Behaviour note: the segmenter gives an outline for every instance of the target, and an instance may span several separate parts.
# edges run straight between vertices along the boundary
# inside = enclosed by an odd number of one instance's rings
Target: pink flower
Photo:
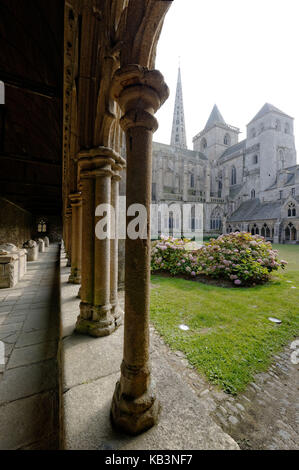
[[[196,274],[193,270],[191,273],[192,276],[196,276]]]
[[[241,285],[241,281],[238,279],[237,278],[234,282],[235,285]]]

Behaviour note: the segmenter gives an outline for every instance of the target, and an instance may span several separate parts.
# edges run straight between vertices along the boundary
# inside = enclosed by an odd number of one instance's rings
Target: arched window
[[[38,233],[46,233],[47,231],[47,224],[45,220],[43,219],[41,219],[38,223],[37,225],[37,229]]]
[[[218,185],[218,197],[221,198],[222,196],[222,182],[223,181],[219,180]]]
[[[285,240],[288,241],[296,241],[297,239],[297,231],[294,225],[290,223],[285,229]]]
[[[235,185],[237,181],[237,175],[235,166],[233,166],[231,170],[231,185]]]
[[[190,187],[193,188],[195,187],[194,175],[192,174],[191,173],[190,180]]]
[[[296,207],[294,203],[290,202],[288,205],[288,217],[295,217],[296,215]]]
[[[210,226],[211,230],[215,230],[220,231],[222,228],[222,220],[221,211],[219,207],[215,207],[211,215]]]
[[[204,137],[201,141],[201,151],[205,152],[204,151],[206,150],[207,146],[207,141]]]
[[[224,145],[230,146],[231,144],[231,139],[229,134],[225,134],[224,139]]]
[[[194,231],[195,231],[196,226],[195,213],[195,206],[192,206],[191,211],[191,230]]]
[[[286,122],[285,125],[285,134],[290,134],[290,126],[288,122]]]
[[[251,137],[251,138],[255,138],[256,136],[256,129],[254,128],[251,129],[251,135],[250,133]]]
[[[283,169],[285,164],[285,161],[284,152],[281,148],[279,151],[279,153],[278,158],[279,156],[278,167],[279,169]]]
[[[277,131],[281,131],[281,125],[280,120],[276,120],[275,124],[275,128]]]
[[[258,162],[258,156],[256,153],[253,157],[253,164],[257,164]]]
[[[168,225],[169,229],[169,235],[172,236],[173,236],[174,222],[174,213],[172,212],[170,212],[169,215]]]
[[[255,199],[256,195],[255,189],[252,189],[251,192],[251,199]]]

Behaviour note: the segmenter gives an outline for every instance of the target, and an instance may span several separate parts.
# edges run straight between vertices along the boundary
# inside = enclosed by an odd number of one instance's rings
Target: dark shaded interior
[[[62,205],[61,186],[62,160],[62,132],[63,56],[64,2],[60,0],[0,0],[0,78],[5,84],[5,105],[0,105],[0,197],[6,200],[0,199],[0,242],[14,242],[6,238],[9,234],[1,232],[5,224],[5,215],[8,207],[13,207],[14,214],[20,208],[19,217],[16,217],[15,224],[22,219],[21,215],[26,211],[26,220],[32,219],[31,236],[36,236],[37,222],[41,217],[47,221],[47,233],[54,239],[59,236]],[[17,244],[21,244],[23,240],[21,235]]]

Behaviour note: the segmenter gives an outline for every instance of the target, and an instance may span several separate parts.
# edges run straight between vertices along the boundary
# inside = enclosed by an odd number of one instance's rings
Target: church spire
[[[183,99],[181,77],[180,66],[178,70],[178,75],[175,101],[173,121],[171,139],[171,146],[177,146],[183,148],[187,148],[186,139],[186,135],[184,114]]]

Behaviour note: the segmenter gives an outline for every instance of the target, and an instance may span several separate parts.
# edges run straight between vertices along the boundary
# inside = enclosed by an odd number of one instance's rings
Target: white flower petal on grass
[[[274,323],[281,324],[282,322],[282,321],[278,319],[273,317],[269,317],[268,319],[272,322]]]
[[[292,289],[296,289],[298,287],[292,286],[291,287]]]
[[[190,328],[186,325],[183,324],[179,325],[179,328],[184,331],[188,331],[189,329]]]

